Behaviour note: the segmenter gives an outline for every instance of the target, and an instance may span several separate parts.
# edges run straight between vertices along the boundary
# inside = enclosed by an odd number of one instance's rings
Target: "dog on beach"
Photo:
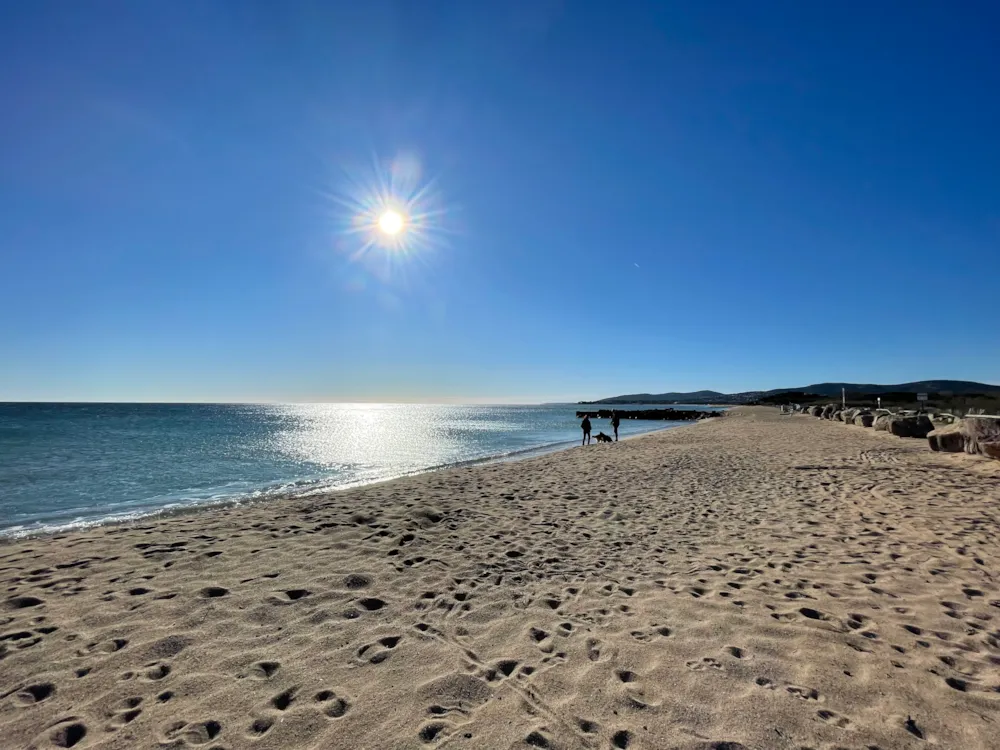
[[[598,442],[604,442],[609,443],[613,442],[611,436],[607,435],[600,431],[594,438]]]

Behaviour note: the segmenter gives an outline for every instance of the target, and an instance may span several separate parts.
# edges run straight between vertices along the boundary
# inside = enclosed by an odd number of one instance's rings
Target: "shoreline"
[[[0,547],[0,661],[0,727],[11,747],[218,748],[359,747],[398,750],[626,748],[630,750],[870,747],[905,750],[921,744],[993,750],[1000,713],[1000,520],[1000,466],[968,455],[931,453],[926,443],[760,408],[743,408],[691,430],[663,430],[592,450],[566,450],[524,460],[436,471],[340,492],[10,542]]]
[[[438,471],[499,463],[515,462],[543,456],[579,447],[579,443],[567,441],[553,443],[445,464],[437,465],[369,481],[351,482],[335,486],[324,484],[325,479],[297,480],[228,497],[185,500],[181,499],[172,505],[153,506],[130,514],[111,514],[91,519],[81,519],[59,524],[48,524],[42,528],[25,528],[14,526],[0,528],[0,547],[11,541],[49,537],[108,526],[118,526],[158,519],[166,519],[213,509],[250,507],[276,501],[300,499],[353,490]],[[643,432],[622,437],[621,441],[638,438],[676,428],[689,426],[698,422],[671,422]],[[287,488],[290,485],[323,485],[305,489]]]

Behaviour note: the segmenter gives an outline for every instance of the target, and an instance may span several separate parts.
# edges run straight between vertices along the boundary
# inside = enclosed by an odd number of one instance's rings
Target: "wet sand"
[[[322,497],[224,509],[5,544],[0,553],[0,748],[154,748],[630,748],[982,748],[1000,748],[1000,463],[961,454],[933,454],[924,443],[837,423],[750,407],[698,425],[521,461],[441,471]]]

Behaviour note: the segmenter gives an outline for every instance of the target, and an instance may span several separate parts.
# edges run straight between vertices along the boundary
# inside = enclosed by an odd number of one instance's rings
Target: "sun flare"
[[[404,229],[406,222],[404,216],[397,211],[389,209],[383,212],[378,219],[378,227],[381,232],[390,236],[399,234]]]
[[[402,154],[387,162],[374,158],[371,167],[344,170],[343,184],[327,195],[337,206],[337,221],[341,228],[335,246],[366,271],[386,283],[403,278],[428,262],[447,245],[447,236],[453,231],[446,220],[451,209],[443,203],[434,181],[423,177],[421,164],[415,156]]]

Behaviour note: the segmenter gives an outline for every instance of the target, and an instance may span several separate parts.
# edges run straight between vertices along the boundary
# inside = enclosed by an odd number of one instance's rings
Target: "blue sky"
[[[0,400],[557,400],[646,391],[788,387],[826,380],[883,382],[945,377],[1000,382],[1000,336],[993,299],[1000,274],[1000,12],[993,3],[448,2],[31,2],[0,5],[0,304]],[[425,216],[403,252],[378,245],[364,253],[353,206],[367,206],[390,177],[405,196],[422,189],[411,211]]]

